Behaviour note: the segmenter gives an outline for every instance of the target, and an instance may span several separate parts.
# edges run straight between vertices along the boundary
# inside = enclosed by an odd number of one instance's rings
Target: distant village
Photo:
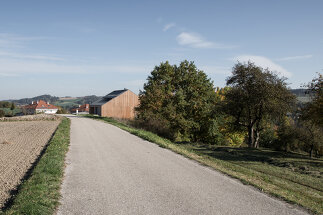
[[[1,105],[0,108],[0,117],[7,116],[31,115],[36,114],[65,114],[69,113],[78,115],[79,114],[95,114],[100,116],[120,118],[126,119],[130,119],[134,118],[135,114],[135,107],[139,104],[139,100],[137,95],[131,91],[127,89],[117,90],[111,92],[105,96],[101,97],[95,101],[89,103],[79,104],[78,107],[74,107],[67,109],[57,105],[52,104],[48,101],[42,100],[43,99],[36,100],[32,100],[29,104],[25,105],[17,105],[17,107],[14,103],[4,102],[1,103],[6,103],[3,108],[5,110],[1,110]],[[19,109],[22,111],[15,111],[15,109]],[[13,108],[12,105],[16,107]],[[1,116],[1,112],[3,116]]]

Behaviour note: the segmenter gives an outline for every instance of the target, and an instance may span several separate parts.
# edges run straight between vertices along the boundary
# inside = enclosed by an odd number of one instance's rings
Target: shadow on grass
[[[291,152],[287,152],[275,151],[268,149],[254,149],[245,147],[241,148],[220,146],[204,144],[196,144],[188,142],[177,142],[174,144],[178,145],[185,146],[191,150],[195,151],[197,153],[207,155],[214,158],[226,161],[230,161],[239,162],[239,161],[246,162],[259,162],[266,163],[277,166],[281,167],[285,167],[296,166],[296,167],[303,166],[309,166],[314,168],[318,168],[323,166],[323,160],[309,157],[304,155]],[[124,126],[124,123],[118,121],[112,118],[102,117],[95,115],[86,115],[86,117],[94,119],[100,119],[109,122],[113,124],[118,124]]]
[[[256,149],[244,148],[224,147],[205,145],[201,145],[186,144],[189,148],[197,153],[207,155],[214,158],[221,160],[237,163],[242,162],[251,163],[266,163],[273,166],[282,167],[287,168],[291,170],[299,173],[312,175],[316,177],[321,177],[322,172],[323,168],[323,160],[315,158],[310,158],[304,155],[294,153],[286,152],[273,151],[268,149]]]

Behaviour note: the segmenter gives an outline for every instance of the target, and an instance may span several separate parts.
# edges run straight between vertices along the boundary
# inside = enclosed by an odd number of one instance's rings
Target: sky
[[[57,96],[66,96],[105,95],[114,90],[127,88],[136,93],[142,90],[148,76],[155,66],[168,60],[170,64],[179,64],[182,60],[194,61],[198,69],[203,70],[213,82],[215,86],[223,87],[236,62],[245,62],[249,60],[286,78],[290,88],[299,88],[313,79],[319,73],[323,74],[323,0],[257,0],[253,1],[241,0],[212,0],[208,1],[204,0],[137,1],[59,0],[52,1],[46,0],[1,1],[0,8],[0,100],[25,98],[46,94]]]

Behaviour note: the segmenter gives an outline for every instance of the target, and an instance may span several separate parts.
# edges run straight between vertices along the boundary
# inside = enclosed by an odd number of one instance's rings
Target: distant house
[[[77,113],[75,114],[81,113],[85,113],[85,114],[87,113],[88,115],[89,111],[89,104],[82,104],[84,105],[80,105],[78,106],[80,107],[71,109],[71,113]]]
[[[47,113],[45,114],[54,114],[58,111],[58,107],[57,107],[42,100],[37,100],[39,101],[32,101],[32,103],[28,105],[23,106],[24,111],[25,109],[26,114]]]
[[[123,89],[125,90],[116,90],[108,94],[99,100],[96,101],[91,104],[90,105],[90,114],[96,114],[100,116],[109,117],[128,119],[130,119],[134,118],[135,114],[135,107],[139,105],[139,100],[137,95],[131,91],[127,89]]]

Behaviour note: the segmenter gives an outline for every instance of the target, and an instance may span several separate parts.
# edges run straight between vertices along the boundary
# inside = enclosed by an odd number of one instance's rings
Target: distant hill
[[[52,104],[63,107],[65,109],[70,109],[78,106],[84,104],[90,104],[95,101],[100,99],[102,97],[100,97],[93,95],[89,95],[91,96],[77,97],[61,97],[61,98]]]
[[[302,103],[306,103],[311,101],[311,97],[310,94],[307,93],[307,89],[291,89],[291,91],[297,98],[298,102]]]
[[[87,104],[85,103],[90,104],[95,101],[101,98],[95,95],[86,96],[82,97],[68,97],[70,96],[63,97],[59,97],[48,95],[42,95],[38,96],[30,98],[26,98],[15,100],[8,100],[6,101],[13,102],[17,105],[24,105],[29,104],[33,101],[42,100],[47,101],[52,104],[63,107],[63,108],[68,109],[75,107],[78,107],[78,105]]]
[[[57,101],[58,99],[59,101],[59,97],[57,97],[45,94],[46,95],[42,95],[30,98],[25,98],[17,100],[6,100],[12,102],[13,102],[18,105],[24,105],[29,104],[33,101],[42,100],[47,101],[51,103],[53,103]]]

